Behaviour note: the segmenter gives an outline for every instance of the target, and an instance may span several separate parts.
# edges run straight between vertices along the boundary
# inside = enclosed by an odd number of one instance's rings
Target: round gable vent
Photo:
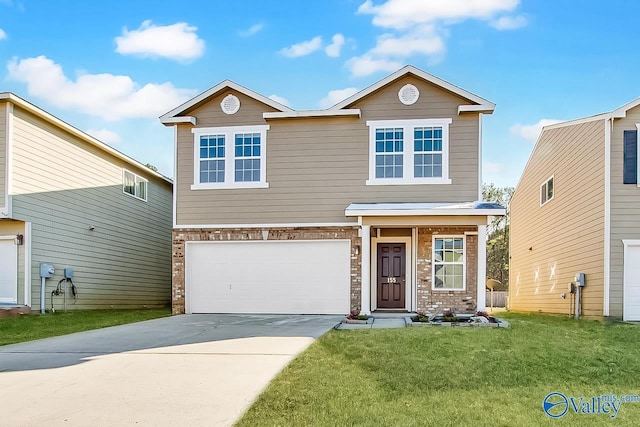
[[[221,108],[224,113],[229,115],[234,114],[239,110],[240,106],[240,100],[235,95],[229,94],[222,100],[221,104]]]
[[[411,105],[418,101],[419,95],[419,90],[413,84],[407,84],[401,88],[398,93],[399,100],[405,105]]]

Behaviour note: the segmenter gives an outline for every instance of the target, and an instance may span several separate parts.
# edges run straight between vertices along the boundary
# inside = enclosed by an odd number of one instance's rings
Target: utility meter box
[[[53,264],[49,263],[41,263],[40,266],[40,277],[43,278],[52,278],[55,271]]]
[[[69,279],[73,277],[73,270],[74,269],[66,267],[68,268],[64,268],[64,277]]]
[[[577,273],[575,276],[575,281],[576,285],[580,287],[584,287],[586,284],[586,278],[585,273]]]

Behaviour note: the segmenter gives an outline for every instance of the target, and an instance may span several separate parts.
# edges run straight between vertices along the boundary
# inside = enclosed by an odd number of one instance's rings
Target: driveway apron
[[[0,347],[0,401],[2,425],[27,426],[43,424],[57,426],[171,425],[228,426],[234,423],[278,372],[316,339],[338,323],[342,317],[332,316],[270,315],[219,315],[183,315],[24,343]]]

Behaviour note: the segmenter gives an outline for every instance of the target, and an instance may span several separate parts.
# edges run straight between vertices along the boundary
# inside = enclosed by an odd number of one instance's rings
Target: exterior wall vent
[[[239,110],[240,106],[240,100],[235,95],[229,94],[222,100],[221,104],[221,108],[224,113],[230,115],[235,114]]]
[[[419,90],[413,84],[407,84],[401,88],[398,93],[399,100],[405,105],[411,105],[417,102],[419,95]]]

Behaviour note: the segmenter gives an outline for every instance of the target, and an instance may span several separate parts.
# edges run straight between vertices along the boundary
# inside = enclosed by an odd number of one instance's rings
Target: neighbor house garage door
[[[350,298],[350,240],[311,240],[307,241],[247,241],[225,242],[188,242],[186,250],[186,309],[188,313],[261,313],[284,314],[345,314],[349,312]]]
[[[624,268],[623,311],[623,319],[626,321],[640,321],[640,241],[624,241],[625,248],[624,253]]]

